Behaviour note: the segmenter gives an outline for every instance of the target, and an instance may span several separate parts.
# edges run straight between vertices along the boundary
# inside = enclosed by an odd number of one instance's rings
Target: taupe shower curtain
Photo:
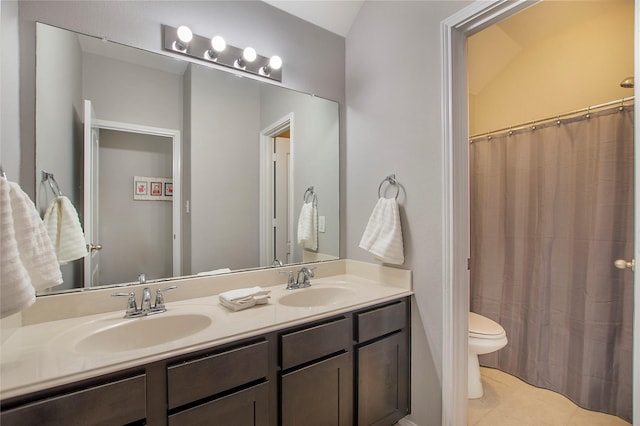
[[[471,310],[494,319],[505,328],[509,342],[503,350],[481,357],[481,364],[501,369],[534,385],[562,393],[582,407],[614,414],[630,421],[632,402],[632,341],[633,273],[614,268],[614,259],[631,259],[633,255],[633,106],[626,106],[622,112],[615,108],[563,121],[560,125],[553,122],[474,142],[470,147],[471,177]]]

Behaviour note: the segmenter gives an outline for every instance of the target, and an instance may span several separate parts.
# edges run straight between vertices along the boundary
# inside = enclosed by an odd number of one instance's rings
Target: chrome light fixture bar
[[[219,36],[209,38],[193,34],[187,26],[181,26],[176,28],[162,24],[163,40],[163,50],[183,55],[203,61],[220,65],[267,78],[280,82],[282,81],[282,59],[277,56],[267,57],[258,55],[254,49],[250,47],[243,49],[226,44],[223,38]]]

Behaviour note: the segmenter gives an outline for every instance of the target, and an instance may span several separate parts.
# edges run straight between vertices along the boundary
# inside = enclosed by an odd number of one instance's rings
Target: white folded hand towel
[[[318,246],[317,208],[315,203],[312,201],[307,203],[303,203],[299,216],[297,236],[299,245],[306,249],[317,250]]]
[[[2,296],[0,300],[0,318],[22,311],[34,303],[36,290],[42,290],[62,283],[62,277],[52,244],[32,201],[17,184],[0,177],[0,292]]]
[[[245,288],[227,291],[219,294],[219,300],[222,305],[230,309],[235,311],[248,308],[256,305],[257,304],[265,304],[268,302],[270,291],[262,289],[261,287],[253,287],[249,288]]]
[[[385,263],[394,264],[404,264],[403,242],[398,204],[394,198],[379,198],[374,208],[360,242],[359,247],[372,253],[376,259]]]
[[[58,196],[47,209],[43,219],[50,238],[53,243],[60,264],[62,265],[77,259],[83,258],[88,254],[86,240],[79,219],[78,214],[75,208],[68,198],[64,196]]]

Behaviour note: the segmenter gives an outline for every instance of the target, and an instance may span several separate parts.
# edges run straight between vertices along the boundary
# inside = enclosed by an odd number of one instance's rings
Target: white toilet
[[[490,319],[475,313],[469,311],[469,331],[468,354],[468,399],[482,398],[483,394],[483,387],[480,374],[478,355],[490,353],[498,350],[504,347],[508,342],[505,331],[501,325]]]

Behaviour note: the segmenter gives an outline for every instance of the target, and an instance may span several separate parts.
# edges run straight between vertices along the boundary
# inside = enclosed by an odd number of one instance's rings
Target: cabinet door
[[[281,426],[344,426],[353,424],[352,413],[353,400],[352,361],[351,353],[345,353],[286,374],[281,376]]]
[[[401,332],[378,341],[364,346],[357,349],[357,377],[358,383],[357,406],[357,423],[362,426],[367,425],[392,425],[406,415],[408,407],[409,365],[407,332]]]
[[[228,426],[265,426],[269,425],[268,416],[268,386],[266,382],[252,387],[181,412],[173,415],[169,416],[169,426],[223,425]]]

